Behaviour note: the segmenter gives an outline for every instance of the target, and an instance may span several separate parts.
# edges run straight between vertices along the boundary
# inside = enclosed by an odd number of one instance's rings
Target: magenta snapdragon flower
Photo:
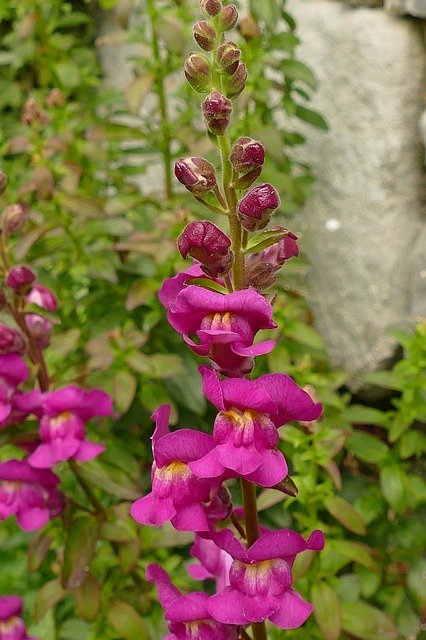
[[[183,595],[172,583],[167,573],[158,564],[149,564],[145,573],[147,580],[155,583],[157,588],[159,600],[164,610],[170,633],[163,640],[236,640],[238,636],[238,627],[220,622],[214,619],[209,612],[208,607],[209,598],[207,594],[194,592]]]
[[[21,618],[23,606],[22,600],[20,597],[13,595],[0,596],[0,640],[35,640],[35,638],[28,636],[23,620]]]
[[[214,619],[225,624],[244,625],[269,619],[275,625],[284,629],[296,628],[302,625],[312,612],[312,606],[301,598],[299,594],[291,588],[292,582],[291,569],[297,554],[308,549],[319,551],[324,547],[324,537],[321,531],[315,530],[306,541],[301,535],[288,529],[266,532],[253,544],[247,548],[237,540],[231,530],[226,529],[210,534],[213,541],[234,558],[229,573],[229,586],[210,598],[207,608]]]
[[[60,479],[49,470],[32,468],[27,461],[10,460],[0,464],[0,521],[14,515],[20,528],[26,531],[33,531],[42,527],[50,520],[62,512],[64,505],[62,494],[56,489]]]
[[[0,354],[0,426],[6,426],[2,424],[8,417],[12,410],[12,399],[17,389],[19,384],[25,382],[29,376],[29,370],[23,358],[13,352],[6,354]]]
[[[40,422],[40,435],[42,442],[30,456],[28,460],[31,465],[37,468],[49,468],[57,463],[71,458],[80,461],[87,461],[96,457],[105,450],[105,446],[85,440],[85,423],[90,419],[96,416],[109,416],[112,411],[112,402],[110,396],[100,389],[87,390],[70,385],[57,390],[43,394],[42,407],[43,415]]]
[[[250,481],[269,488],[282,481],[287,474],[287,464],[282,454],[277,448],[279,438],[277,429],[292,420],[316,420],[322,412],[322,405],[316,402],[288,376],[280,373],[264,375],[255,380],[248,380],[244,378],[230,378],[219,380],[217,373],[211,367],[201,366],[199,370],[202,376],[204,395],[219,411],[215,421],[213,435],[215,447],[197,461],[190,463],[191,470],[200,477],[216,477],[221,475],[227,470],[233,471]]]
[[[216,582],[216,590],[220,591],[229,585],[229,571],[233,561],[232,556],[218,546],[211,540],[195,533],[195,541],[190,550],[190,555],[199,560],[200,564],[196,563],[188,565],[188,572],[191,577],[197,580],[214,579]]]
[[[170,520],[173,526],[178,530],[207,531],[216,520],[227,517],[230,507],[229,502],[220,490],[222,477],[211,479],[201,479],[194,475],[189,467],[189,463],[207,454],[214,446],[213,437],[207,434],[189,429],[181,429],[171,433],[169,429],[169,421],[170,409],[169,405],[161,405],[152,416],[156,424],[152,440],[154,462],[152,468],[152,492],[134,502],[131,509],[131,515],[138,523],[159,526]]]
[[[271,352],[275,344],[275,340],[267,340],[253,345],[256,333],[262,329],[273,329],[277,325],[272,319],[272,307],[264,297],[254,290],[244,290],[223,294],[194,285],[190,285],[180,291],[174,300],[170,300],[165,305],[168,311],[168,319],[173,328],[183,335],[185,341],[196,354],[209,357],[225,375],[241,376],[251,371],[253,367],[253,357]],[[199,340],[194,342],[193,335]],[[164,304],[161,296],[160,301]]]

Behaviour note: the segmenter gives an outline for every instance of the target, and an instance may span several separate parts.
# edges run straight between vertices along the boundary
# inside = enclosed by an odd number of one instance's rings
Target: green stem
[[[159,106],[161,118],[161,123],[160,127],[162,139],[162,147],[165,187],[166,198],[170,200],[173,198],[172,167],[171,139],[170,130],[170,122],[168,116],[167,98],[165,84],[165,76],[164,63],[161,58],[159,44],[156,30],[157,18],[157,12],[155,6],[155,0],[147,0],[147,12],[149,17],[151,29],[151,45],[153,57],[155,64],[155,83],[159,102]]]

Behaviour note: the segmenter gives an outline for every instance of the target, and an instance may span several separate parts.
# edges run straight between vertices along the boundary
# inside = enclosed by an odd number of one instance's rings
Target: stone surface
[[[312,265],[308,276],[312,303],[318,328],[324,337],[332,361],[350,372],[354,389],[363,374],[380,366],[394,353],[394,341],[388,332],[393,327],[405,326],[417,318],[421,310],[418,298],[425,289],[426,266],[421,264],[422,252],[419,239],[425,222],[421,214],[421,172],[423,155],[418,126],[422,105],[425,51],[419,21],[397,19],[380,10],[363,8],[351,9],[347,5],[331,0],[289,0],[289,10],[296,18],[302,43],[298,56],[312,67],[319,80],[319,88],[311,104],[328,119],[330,131],[326,133],[310,128],[302,156],[312,164],[317,177],[315,193],[298,219],[298,226],[304,233],[303,244]]]

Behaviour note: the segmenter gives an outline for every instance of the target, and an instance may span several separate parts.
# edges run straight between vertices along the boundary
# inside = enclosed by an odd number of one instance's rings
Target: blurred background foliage
[[[11,178],[2,205],[21,201],[29,207],[29,222],[11,247],[15,261],[33,265],[42,283],[52,288],[61,301],[54,338],[46,355],[54,384],[76,383],[101,386],[113,395],[116,411],[114,421],[101,429],[108,450],[100,459],[84,465],[82,472],[107,510],[107,519],[100,523],[82,510],[68,509],[62,522],[51,522],[40,534],[24,534],[9,520],[0,525],[0,593],[17,592],[25,598],[31,633],[45,640],[141,640],[158,638],[164,624],[152,588],[144,580],[144,567],[153,560],[161,561],[180,587],[196,588],[180,558],[191,538],[167,527],[161,532],[144,527],[137,529],[127,515],[129,503],[149,488],[151,413],[160,402],[171,402],[173,423],[210,429],[215,415],[202,398],[196,360],[167,324],[156,294],[163,280],[184,266],[175,249],[175,239],[187,221],[206,214],[172,180],[172,160],[188,153],[204,156],[218,164],[199,118],[199,98],[183,80],[183,59],[192,48],[191,26],[199,11],[193,0],[68,2],[57,0],[0,0],[0,132],[2,167]],[[306,263],[303,256],[288,264],[280,278],[275,308],[278,345],[272,354],[259,360],[256,375],[269,370],[288,373],[324,402],[324,416],[319,422],[282,428],[282,448],[291,464],[291,476],[299,491],[296,499],[265,489],[258,498],[264,524],[277,527],[290,526],[304,533],[318,527],[325,530],[328,546],[317,559],[308,551],[296,562],[297,589],[315,604],[315,615],[302,629],[286,632],[288,638],[383,640],[418,637],[425,608],[424,516],[425,490],[422,461],[426,439],[419,426],[425,421],[426,326],[420,325],[407,333],[397,332],[402,358],[392,370],[369,375],[365,383],[384,389],[376,406],[362,404],[345,388],[346,373],[331,368],[305,298]],[[234,35],[250,71],[248,88],[240,98],[232,135],[249,135],[262,140],[268,153],[263,178],[274,183],[282,196],[281,222],[291,229],[291,216],[307,201],[314,179],[308,166],[297,161],[296,147],[305,141],[297,126],[298,120],[326,129],[326,117],[308,108],[317,79],[297,56],[297,26],[282,0],[252,0]],[[95,46],[101,17],[112,10],[121,26],[123,42],[138,44],[133,79],[124,93],[105,86]],[[27,422],[12,433],[0,431],[0,460],[23,455],[16,444],[35,425]],[[64,490],[84,504],[86,498],[65,468],[60,473]],[[284,632],[270,629],[271,638],[282,638]],[[90,567],[90,573],[81,575],[81,565]]]

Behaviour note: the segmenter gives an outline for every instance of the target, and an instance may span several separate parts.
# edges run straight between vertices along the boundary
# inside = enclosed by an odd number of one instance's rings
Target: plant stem
[[[172,172],[171,166],[172,162],[170,124],[168,116],[167,98],[164,77],[165,79],[164,64],[161,58],[159,44],[156,31],[157,13],[155,6],[155,0],[147,0],[147,12],[149,17],[151,29],[151,45],[153,57],[155,65],[155,83],[159,102],[159,106],[161,118],[161,125],[160,127],[162,138],[163,170],[164,170],[165,192],[168,200],[173,199]]]
[[[241,477],[241,485],[243,500],[247,542],[248,546],[251,546],[259,537],[259,525],[256,501],[256,490],[254,484]]]

